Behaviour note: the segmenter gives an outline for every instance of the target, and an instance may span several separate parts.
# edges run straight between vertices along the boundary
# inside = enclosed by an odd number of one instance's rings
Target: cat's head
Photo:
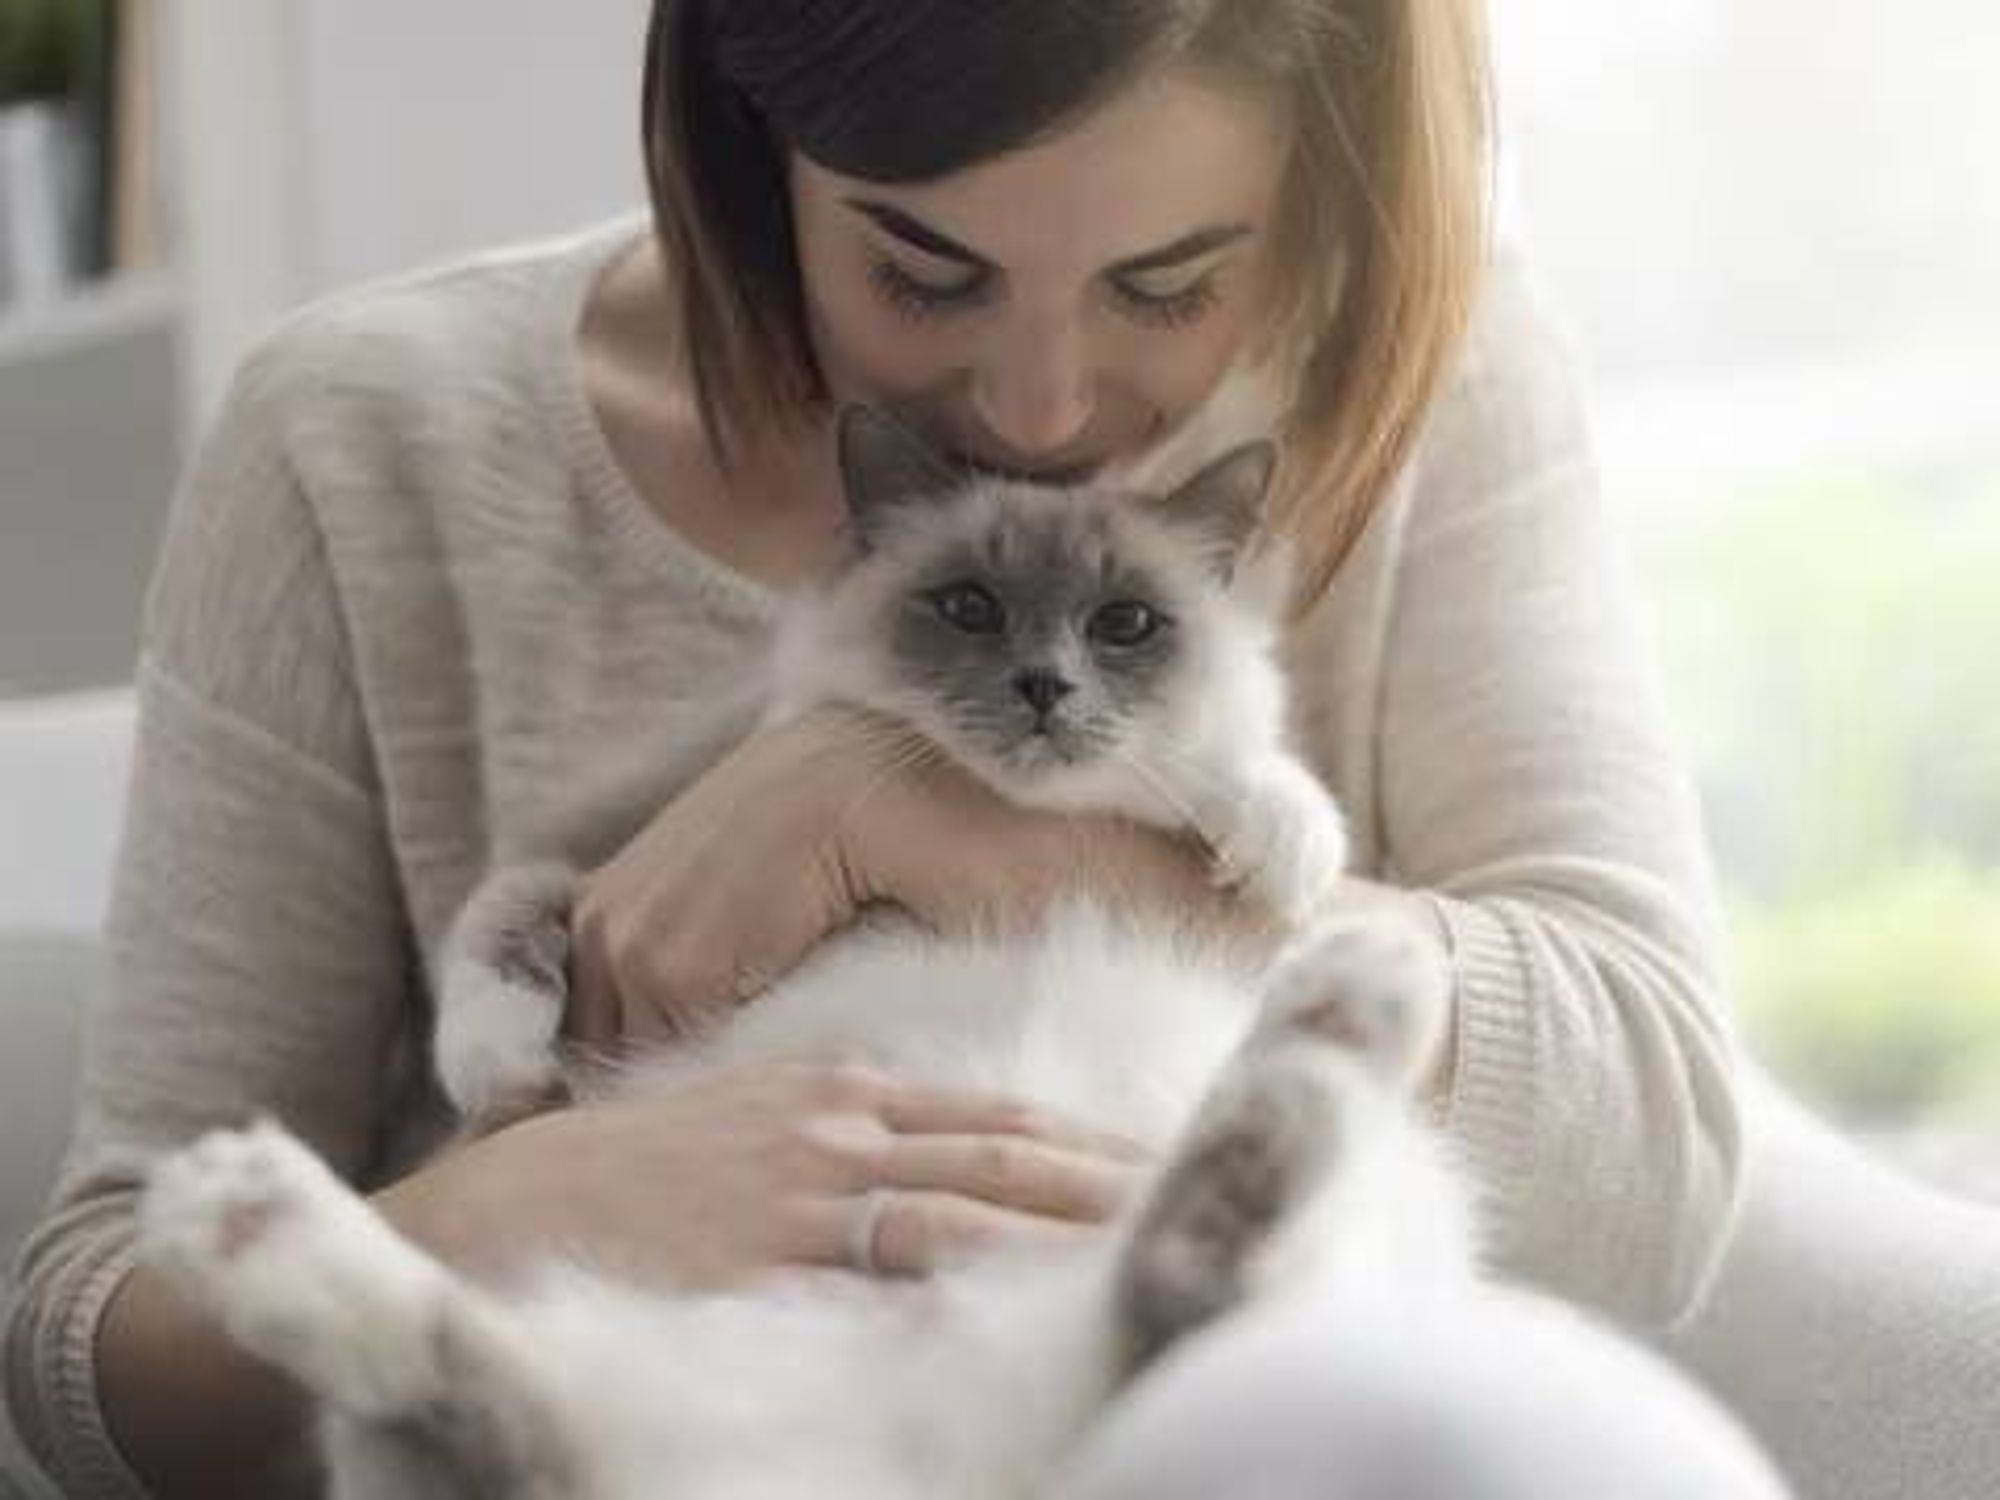
[[[1080,800],[1065,793],[1130,768],[1137,747],[1167,745],[1234,701],[1232,686],[1266,671],[1267,631],[1230,585],[1260,520],[1276,457],[1270,442],[1248,443],[1221,456],[1167,495],[1136,495],[1088,485],[1057,487],[953,471],[890,419],[856,407],[841,420],[841,463],[854,547],[852,560],[827,594],[820,650],[836,693],[903,719],[1006,795],[1025,802]]]

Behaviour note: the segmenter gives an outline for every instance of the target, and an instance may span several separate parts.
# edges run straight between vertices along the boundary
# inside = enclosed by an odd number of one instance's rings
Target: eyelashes
[[[1169,329],[1184,327],[1197,322],[1213,308],[1220,294],[1216,284],[1216,273],[1210,272],[1189,285],[1166,294],[1147,293],[1123,283],[1112,282],[1113,295],[1135,319],[1157,327]]]
[[[990,296],[990,275],[977,271],[959,281],[947,284],[934,284],[914,276],[887,258],[875,258],[869,266],[869,282],[891,309],[914,320],[934,318],[948,312],[978,305]]]
[[[945,284],[933,283],[913,275],[891,260],[880,256],[871,262],[867,278],[889,309],[912,321],[926,321],[982,306],[992,299],[994,280],[991,272],[975,271],[960,280]],[[1213,270],[1187,286],[1164,293],[1149,292],[1115,279],[1108,284],[1112,298],[1126,315],[1141,325],[1170,330],[1189,326],[1206,316],[1219,300],[1218,273]]]

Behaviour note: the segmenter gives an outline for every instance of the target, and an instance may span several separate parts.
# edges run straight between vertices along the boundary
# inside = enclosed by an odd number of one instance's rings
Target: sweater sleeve
[[[317,526],[287,455],[285,425],[312,373],[280,347],[250,362],[177,497],[148,604],[139,675],[138,740],[107,928],[105,975],[86,1019],[84,1065],[74,1137],[52,1202],[18,1264],[19,1294],[7,1328],[6,1393],[23,1438],[67,1494],[83,1500],[135,1500],[143,1491],[116,1451],[98,1405],[94,1352],[99,1316],[131,1265],[134,1206],[149,1163],[207,1130],[264,1111],[279,1117],[349,1177],[366,1170],[383,1107],[386,1059],[414,969],[335,591]]]
[[[1552,336],[1514,264],[1497,266],[1458,381],[1439,406],[1415,460],[1383,641],[1375,759],[1385,868],[1396,882],[1425,893],[1448,936],[1457,980],[1455,1052],[1444,1119],[1487,1196],[1487,1225],[1501,1266],[1641,1326],[1671,1323],[1690,1311],[1712,1273],[1733,1219],[1741,1158],[1729,1039],[1722,1018],[1720,925],[1692,782],[1676,752],[1636,606],[1637,590],[1611,537],[1564,344]]]

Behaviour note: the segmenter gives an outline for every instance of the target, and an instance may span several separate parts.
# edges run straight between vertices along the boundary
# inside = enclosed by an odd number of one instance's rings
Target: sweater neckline
[[[551,274],[543,280],[536,321],[540,397],[579,493],[601,510],[617,543],[650,565],[700,589],[715,602],[761,620],[776,613],[781,595],[770,585],[746,574],[690,542],[643,498],[615,454],[590,401],[582,369],[581,326],[589,293],[610,263],[649,230],[644,215],[625,217],[578,235],[557,257]]]

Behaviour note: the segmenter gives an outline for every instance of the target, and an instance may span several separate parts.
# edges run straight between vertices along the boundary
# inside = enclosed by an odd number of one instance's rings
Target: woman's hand
[[[1160,902],[1224,929],[1251,921],[1211,886],[1205,862],[1193,849],[1163,833],[1109,818],[1072,818],[1017,809],[955,765],[919,752],[914,737],[852,711],[827,709],[752,736],[660,813],[613,860],[585,878],[575,910],[570,1032],[588,1045],[694,1034],[788,973],[822,938],[846,925],[868,902],[892,902],[935,931],[999,930],[1034,919],[1059,891],[1075,884],[1137,903]]]
[[[567,1029],[589,1045],[695,1034],[789,969],[824,935],[848,922],[867,898],[839,833],[843,819],[880,776],[872,740],[859,719],[824,712],[748,738],[652,819],[615,857],[584,878],[572,917],[572,990]]]
[[[1000,1242],[1029,1242],[1074,1235],[1114,1214],[1137,1186],[1142,1170],[1138,1148],[1005,1100],[914,1086],[857,1067],[775,1065],[717,1070],[660,1094],[574,1108],[532,1118],[447,1155],[376,1197],[377,1204],[397,1227],[443,1258],[468,1270],[498,1272],[517,1259],[572,1246],[621,1271],[688,1287],[722,1287],[773,1266],[819,1264],[892,1274],[917,1274]]]

